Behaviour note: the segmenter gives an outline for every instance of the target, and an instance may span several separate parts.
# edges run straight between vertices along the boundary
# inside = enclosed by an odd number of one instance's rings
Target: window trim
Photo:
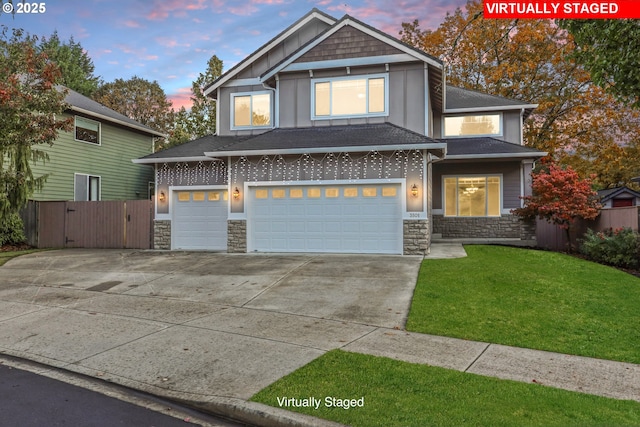
[[[274,127],[274,111],[272,91],[265,90],[263,91],[256,91],[232,93],[230,97],[230,130],[236,130],[261,129],[270,129]],[[253,95],[263,95],[265,94],[269,95],[270,121],[268,125],[262,125],[256,126],[252,125],[246,126],[235,126],[235,98],[249,96],[251,99],[251,118],[253,114]]]
[[[473,174],[451,175],[442,175],[441,178],[442,212],[443,217],[448,218],[497,218],[502,217],[503,213],[504,193],[504,177],[502,173],[488,173],[484,174]],[[459,183],[459,178],[485,178],[486,181],[491,177],[497,177],[500,179],[499,200],[499,215],[489,215],[488,212],[489,207],[488,198],[488,191],[486,192],[485,201],[485,215],[481,216],[459,216],[459,203],[457,198],[456,200],[456,215],[446,215],[446,190],[445,183],[447,178],[456,178],[456,194]]]
[[[82,173],[74,173],[74,201],[102,201],[102,177],[97,175],[88,174]],[[87,191],[85,200],[77,200],[76,195],[76,185],[78,176],[82,176],[86,177],[86,185]],[[98,178],[98,194],[96,200],[90,200],[91,190],[91,178]]]
[[[504,119],[503,112],[480,112],[472,114],[454,114],[442,115],[441,128],[442,137],[447,139],[462,138],[487,137],[500,137],[504,136]],[[446,132],[445,120],[448,118],[453,118],[475,116],[496,116],[496,114],[499,118],[499,129],[498,133],[486,134],[455,135],[447,135]]]
[[[74,115],[74,125],[73,136],[75,141],[81,142],[95,146],[101,146],[101,139],[102,135],[101,122],[96,120],[90,119],[86,117],[82,116]],[[97,123],[98,127],[98,142],[93,142],[77,139],[77,118],[91,122]]]
[[[357,118],[380,117],[385,117],[389,116],[389,75],[386,73],[374,74],[352,75],[344,77],[337,77],[317,78],[311,79],[310,95],[311,103],[311,120],[325,120],[346,119]],[[378,79],[384,79],[384,111],[371,113],[355,114],[335,115],[331,112],[327,115],[318,116],[315,111],[316,99],[315,87],[317,83],[330,83],[330,90],[329,107],[331,111],[332,92],[332,83],[336,81],[361,80],[366,80],[367,96],[365,103],[368,111],[369,107],[369,80]]]

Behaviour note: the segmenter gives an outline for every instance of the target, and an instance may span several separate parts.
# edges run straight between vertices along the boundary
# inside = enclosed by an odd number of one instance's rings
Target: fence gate
[[[32,230],[27,230],[27,234],[35,232],[35,236],[28,236],[29,242],[37,242],[36,246],[41,248],[48,247],[81,248],[111,248],[115,249],[124,248],[151,249],[152,223],[152,203],[147,200],[134,200],[132,201],[101,201],[79,202],[37,202],[29,205],[29,209],[34,209],[37,220],[35,227],[31,226]]]

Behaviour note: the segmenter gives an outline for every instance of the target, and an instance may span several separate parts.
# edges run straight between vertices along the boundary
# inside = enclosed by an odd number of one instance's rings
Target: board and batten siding
[[[98,145],[75,140],[73,131],[60,133],[53,146],[45,145],[38,147],[48,153],[49,159],[44,165],[40,162],[32,165],[33,176],[49,175],[42,191],[34,193],[32,199],[41,201],[62,200],[74,200],[74,173],[100,176],[101,200],[127,200],[148,198],[149,182],[153,182],[153,170],[150,166],[135,164],[131,160],[152,153],[153,146],[152,137],[103,122],[101,122],[101,144]]]
[[[433,209],[443,209],[442,184],[442,176],[489,175],[502,175],[502,184],[503,192],[502,209],[512,209],[520,207],[521,184],[520,183],[520,162],[488,162],[486,163],[435,163],[433,166]]]

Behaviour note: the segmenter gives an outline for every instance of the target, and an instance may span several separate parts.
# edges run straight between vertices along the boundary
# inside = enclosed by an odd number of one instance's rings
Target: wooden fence
[[[634,207],[624,207],[608,209],[602,209],[598,218],[592,221],[579,221],[572,227],[570,239],[567,236],[566,230],[542,220],[537,219],[536,226],[536,232],[537,246],[541,248],[557,251],[563,251],[568,249],[570,244],[575,248],[579,246],[579,241],[589,228],[595,231],[603,231],[610,228],[614,229],[626,227],[639,231],[640,219],[640,206]]]
[[[22,214],[28,243],[39,248],[121,248],[150,249],[152,245],[152,203],[147,200],[133,200],[129,201],[72,202],[68,201],[53,202],[31,201]]]

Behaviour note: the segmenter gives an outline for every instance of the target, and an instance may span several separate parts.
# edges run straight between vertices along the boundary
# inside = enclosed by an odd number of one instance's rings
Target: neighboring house
[[[621,207],[627,207],[640,206],[640,192],[635,191],[625,186],[611,189],[602,190],[598,191],[598,195],[603,206],[603,209],[607,209]]]
[[[34,193],[31,199],[41,201],[81,201],[149,199],[154,179],[152,170],[132,163],[131,159],[153,153],[154,138],[164,135],[106,107],[70,89],[65,100],[70,106],[62,117],[73,117],[73,130],[69,132],[61,132],[52,146],[44,145],[38,148],[47,153],[50,159],[44,164],[40,162],[31,165],[34,176],[49,175],[42,190]]]
[[[204,93],[217,100],[217,133],[134,161],[155,166],[156,185],[155,248],[225,250],[229,252],[306,252],[426,254],[433,234],[454,238],[533,239],[534,229],[509,213],[521,205],[520,197],[530,193],[533,162],[546,154],[522,145],[522,123],[536,106],[445,85],[443,62],[351,17],[338,20],[314,9],[208,86]]]

